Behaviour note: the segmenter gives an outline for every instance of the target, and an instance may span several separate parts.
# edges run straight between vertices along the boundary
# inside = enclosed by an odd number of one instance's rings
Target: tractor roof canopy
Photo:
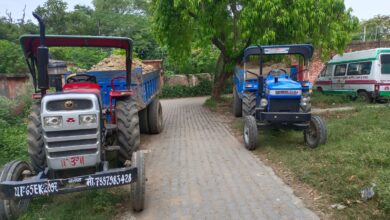
[[[132,47],[132,40],[128,38],[120,37],[109,37],[91,36],[59,35],[46,35],[46,39],[45,44],[48,47],[97,47],[118,48],[126,50],[129,59],[131,57]],[[40,35],[24,35],[20,37],[20,41],[24,54],[26,58],[35,58],[37,55],[37,49],[40,45]]]
[[[301,55],[304,57],[305,63],[313,56],[314,49],[312,45],[308,44],[293,44],[291,45],[277,45],[257,46],[253,46],[247,47],[244,51],[244,56],[243,58],[244,62],[247,61],[247,58],[252,55],[283,55],[296,54]]]

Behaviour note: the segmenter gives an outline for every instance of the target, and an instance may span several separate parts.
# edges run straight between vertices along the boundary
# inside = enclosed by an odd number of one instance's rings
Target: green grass
[[[357,100],[352,102],[352,98],[350,96],[343,94],[324,94],[315,90],[311,95],[311,102],[313,107],[320,108],[341,107],[339,106],[351,105],[360,103],[361,102]]]
[[[113,219],[115,215],[120,210],[129,209],[129,206],[124,208],[122,204],[131,204],[125,202],[129,196],[130,192],[122,188],[115,188],[108,190],[98,190],[85,192],[54,196],[46,198],[41,198],[33,199],[29,207],[28,212],[19,218],[19,220],[40,219],[61,220],[59,219],[76,220],[82,219],[91,220],[100,220]]]
[[[221,96],[219,100],[214,99],[216,98],[211,97],[207,99],[206,100],[204,104],[204,106],[205,106],[214,111],[216,111],[218,106],[218,108],[229,108],[231,107],[232,97],[227,95],[225,96]]]
[[[310,149],[304,145],[302,132],[294,131],[287,131],[260,130],[259,135],[258,147],[254,153],[264,155],[274,164],[281,165],[283,169],[288,170],[300,181],[309,185],[322,193],[329,195],[330,204],[341,203],[349,207],[343,210],[336,210],[334,219],[387,219],[390,215],[390,116],[390,108],[368,108],[360,107],[355,112],[333,113],[325,117],[328,131],[328,140],[326,144],[314,149]],[[376,194],[373,199],[362,203],[356,201],[360,201],[360,190],[374,182],[377,186],[375,190]],[[240,119],[234,126],[241,130],[243,125]]]

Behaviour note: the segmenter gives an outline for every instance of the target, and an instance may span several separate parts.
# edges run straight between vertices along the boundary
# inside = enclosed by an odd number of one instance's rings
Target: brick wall
[[[12,99],[16,98],[17,94],[22,93],[26,91],[26,85],[29,79],[30,78],[26,75],[18,75],[0,74],[0,94],[1,96],[5,96]]]

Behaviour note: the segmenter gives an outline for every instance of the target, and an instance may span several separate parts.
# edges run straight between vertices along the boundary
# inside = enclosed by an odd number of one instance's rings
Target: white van
[[[353,52],[334,56],[327,64],[315,81],[314,89],[325,93],[348,94],[354,97],[358,96],[367,101],[368,102],[375,100],[386,99],[390,98],[390,48],[379,48]]]

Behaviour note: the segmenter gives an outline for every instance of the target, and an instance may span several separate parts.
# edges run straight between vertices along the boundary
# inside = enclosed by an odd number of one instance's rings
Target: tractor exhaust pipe
[[[42,96],[46,94],[46,91],[49,87],[48,63],[49,62],[48,49],[45,44],[45,39],[46,41],[45,34],[45,25],[43,20],[41,16],[40,16],[34,12],[33,11],[33,15],[37,20],[39,24],[40,32],[40,45],[37,49],[37,53],[38,73],[38,86],[41,90]]]

